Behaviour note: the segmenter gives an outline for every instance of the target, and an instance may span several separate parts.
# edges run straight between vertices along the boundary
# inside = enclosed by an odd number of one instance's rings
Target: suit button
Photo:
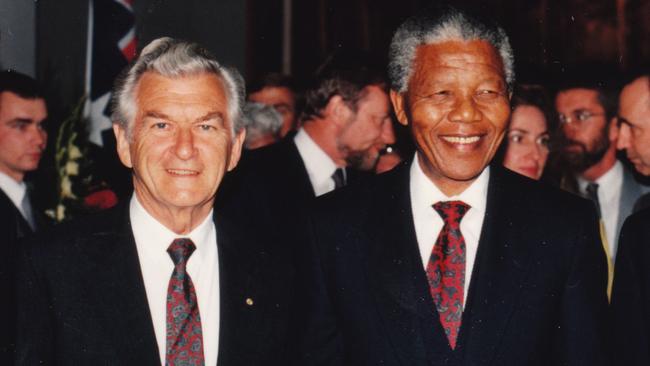
[[[252,306],[254,303],[253,299],[251,298],[246,298],[245,302],[248,306]]]

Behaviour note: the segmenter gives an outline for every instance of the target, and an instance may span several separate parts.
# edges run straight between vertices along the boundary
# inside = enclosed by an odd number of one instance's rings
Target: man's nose
[[[180,128],[177,134],[174,149],[175,153],[180,159],[186,160],[192,158],[195,152],[194,141],[194,137],[190,128]]]
[[[391,118],[388,118],[383,122],[382,127],[381,134],[380,139],[381,137],[381,142],[386,145],[394,144],[396,142],[396,138]]]
[[[619,132],[616,143],[616,147],[618,150],[622,150],[626,149],[630,147],[630,129],[628,125],[624,124],[622,124],[619,129]]]
[[[462,96],[456,103],[454,107],[450,112],[448,116],[449,120],[453,122],[475,122],[481,119],[481,112],[477,106],[475,102],[471,96]]]

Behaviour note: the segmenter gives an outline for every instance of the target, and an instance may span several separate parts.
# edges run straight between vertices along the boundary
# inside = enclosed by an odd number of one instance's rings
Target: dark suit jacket
[[[308,329],[303,338],[300,365],[490,365],[498,366],[551,365],[605,365],[609,356],[606,338],[607,331],[606,262],[599,240],[596,214],[590,202],[493,166],[489,182],[486,212],[456,351],[451,351],[439,321],[429,290],[416,239],[409,193],[409,164],[405,164],[364,186],[351,187],[318,200],[313,220],[314,259],[310,301],[307,306]]]
[[[26,250],[19,274],[22,284],[18,299],[20,307],[17,353],[17,365],[54,364],[85,365],[161,365],[127,206],[121,206],[82,221],[60,226],[54,231],[38,237]],[[220,281],[220,329],[218,365],[284,365],[291,333],[289,318],[293,315],[295,271],[289,238],[279,237],[272,221],[263,219],[256,227],[245,223],[244,217],[258,217],[246,202],[228,197],[218,198],[214,218],[216,226]],[[247,305],[246,298],[253,298],[253,305]]]
[[[616,357],[620,365],[629,365],[633,366],[650,365],[650,209],[645,209],[629,217],[624,224],[619,241],[619,249],[616,261],[614,281],[612,296],[612,309],[615,340]]]
[[[311,203],[316,196],[303,160],[294,142],[293,136],[289,136],[275,144],[262,148],[246,152],[236,170],[227,179],[226,184],[230,186],[247,185],[251,191],[262,191],[269,200],[277,215],[300,218],[308,212]],[[371,177],[371,173],[361,172],[347,167],[346,172],[348,186],[358,184]],[[295,218],[288,218],[295,222]]]
[[[14,286],[15,280],[15,259],[18,245],[23,238],[32,234],[32,230],[29,225],[20,212],[6,194],[0,188],[0,254],[0,291],[3,295],[3,299],[0,303],[0,313],[2,317],[0,332],[0,365],[8,365],[12,362],[15,343],[15,290]]]

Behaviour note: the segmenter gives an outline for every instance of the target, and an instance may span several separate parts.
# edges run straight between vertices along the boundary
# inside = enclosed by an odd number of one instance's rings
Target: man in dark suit
[[[608,264],[610,285],[613,278],[614,265],[618,248],[618,239],[623,222],[633,211],[636,200],[649,189],[635,180],[633,172],[616,158],[616,144],[618,132],[616,115],[617,111],[617,90],[608,79],[611,73],[593,70],[586,74],[567,78],[559,89],[555,99],[555,105],[560,123],[560,128],[563,144],[561,160],[565,161],[571,176],[564,179],[563,188],[592,200],[597,206],[602,222],[601,235],[609,260]]]
[[[617,258],[612,297],[612,308],[615,339],[616,359],[623,365],[650,365],[650,208],[645,208],[627,219],[621,231],[619,254]],[[643,175],[650,176],[650,77],[645,75],[635,79],[624,87],[620,95],[619,114],[620,131],[617,147],[624,150],[638,172]]]
[[[201,46],[161,37],[147,45],[135,62],[126,69],[116,84],[113,118],[119,159],[132,170],[134,193],[128,204],[83,220],[64,225],[35,239],[20,262],[19,325],[16,364],[129,365],[282,365],[287,351],[295,276],[288,237],[280,235],[272,220],[264,220],[264,207],[259,207],[254,194],[235,196],[215,195],[224,174],[237,166],[244,137],[240,117],[244,93],[241,76],[235,70],[223,67]],[[243,216],[260,218],[254,227]]]
[[[310,301],[306,303],[308,329],[301,340],[300,365],[606,365],[609,355],[605,337],[607,333],[606,261],[598,239],[597,217],[592,203],[488,164],[503,137],[509,114],[509,94],[514,80],[512,52],[504,31],[451,8],[446,7],[411,18],[401,25],[393,37],[390,56],[391,99],[400,123],[410,126],[418,150],[412,161],[362,186],[350,187],[318,200],[312,223],[314,254]]]
[[[3,253],[0,257],[0,292],[5,295],[0,307],[0,314],[3,314],[2,329],[0,333],[0,364],[8,364],[13,357],[13,350],[15,342],[15,298],[13,285],[15,281],[15,259],[16,247],[23,238],[33,233],[36,226],[35,213],[31,204],[29,192],[24,179],[26,173],[37,169],[48,137],[42,123],[47,119],[47,108],[42,94],[35,80],[28,76],[12,71],[2,71],[0,75],[0,247]]]
[[[233,180],[239,182],[259,182],[261,190],[270,191],[269,198],[280,202],[274,205],[281,210],[282,216],[295,215],[301,216],[313,198],[329,192],[346,184],[361,180],[366,176],[365,172],[373,170],[380,152],[386,145],[395,142],[389,112],[389,99],[382,80],[373,72],[364,67],[341,68],[333,66],[322,72],[314,86],[306,92],[302,126],[295,135],[289,135],[276,144],[249,152],[245,154]]]

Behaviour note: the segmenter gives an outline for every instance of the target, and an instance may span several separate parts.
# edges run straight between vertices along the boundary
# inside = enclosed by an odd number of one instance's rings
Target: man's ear
[[[351,110],[340,95],[336,95],[331,97],[324,109],[326,117],[334,122],[339,125],[345,125],[349,118]]]
[[[396,91],[391,89],[390,92],[390,98],[397,118],[400,124],[407,126],[408,122],[407,114],[405,109],[406,105],[406,99],[404,95]]]
[[[240,159],[243,145],[245,139],[246,133],[245,128],[242,128],[235,136],[231,147],[230,158],[227,170],[230,171],[234,169],[237,165]]]
[[[130,145],[126,130],[118,123],[113,123],[113,130],[116,138],[116,142],[117,152],[120,159],[123,164],[129,168],[133,168],[132,164],[130,150]]]
[[[616,144],[618,138],[619,132],[618,120],[617,117],[613,117],[609,122],[608,137],[610,142],[614,144]]]

